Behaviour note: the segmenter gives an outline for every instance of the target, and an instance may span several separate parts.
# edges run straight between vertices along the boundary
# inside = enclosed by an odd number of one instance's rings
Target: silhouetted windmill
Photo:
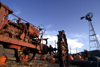
[[[89,12],[90,13],[86,14],[86,16],[81,17],[81,20],[85,18],[85,19],[89,21],[89,51],[90,49],[91,48],[97,48],[99,51],[100,47],[96,34],[91,21],[93,20],[91,18],[93,17],[93,13]],[[94,45],[91,44],[95,43],[94,44]]]

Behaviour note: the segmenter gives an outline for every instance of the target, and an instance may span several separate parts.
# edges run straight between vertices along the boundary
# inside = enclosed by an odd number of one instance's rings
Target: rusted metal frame
[[[61,48],[62,52],[64,51],[64,53],[62,53],[62,55],[63,66],[65,67],[66,59],[66,52],[65,54],[66,49],[65,46],[63,48],[63,41],[65,45],[65,43],[64,34],[65,36],[64,30],[60,31],[62,32],[61,36],[62,35],[61,39],[62,37],[61,44],[62,47]]]
[[[5,8],[4,7],[0,7],[0,25],[3,21],[1,20],[4,18],[5,12]]]
[[[14,14],[11,14],[14,16],[21,19],[22,20],[36,27],[38,27],[34,25],[23,19],[19,17]]]
[[[68,45],[65,33],[63,35],[64,40],[66,47],[65,45],[66,51],[66,59],[65,59],[67,63],[69,63],[68,58]]]
[[[25,40],[28,32],[27,31],[27,27],[24,22],[23,24],[22,22],[23,31],[22,29],[22,34],[20,35],[25,34],[22,38]],[[28,40],[29,42],[29,37]],[[24,39],[24,37],[25,37],[25,38]]]
[[[60,63],[60,67],[65,67],[65,63],[67,62],[68,64],[68,46],[66,36],[64,30],[60,31],[59,30],[58,40],[58,44],[57,42],[58,46],[58,50],[59,54],[58,53],[59,57],[58,59]],[[64,51],[64,52],[63,53],[63,51]],[[66,51],[66,52],[65,53],[65,51]]]
[[[62,33],[63,32],[59,31],[58,40],[58,52],[59,52],[58,56],[59,54],[58,58],[60,67],[64,67],[64,63],[63,60],[61,47],[62,47],[61,43],[62,39]]]
[[[43,37],[42,34],[40,40],[39,38],[40,41],[40,50],[43,51],[43,43],[41,43],[41,40],[43,42]]]
[[[8,11],[9,10],[5,9],[5,15],[4,13],[5,18],[4,19],[1,23],[0,31],[5,25],[9,24],[7,23],[8,17]]]
[[[17,49],[14,49],[15,54],[16,62],[20,62],[20,60],[18,56],[19,54]]]
[[[7,22],[11,24],[12,24],[21,29],[24,29],[22,27],[13,22]]]
[[[8,7],[0,2],[0,8],[2,6],[6,8],[6,9],[10,11],[9,13],[13,13],[13,11]]]
[[[11,38],[1,35],[0,36],[0,41],[3,42],[16,45],[23,46],[36,49],[40,50],[40,46],[37,46],[37,47],[33,44],[21,41],[20,41],[16,39]]]
[[[3,47],[9,49],[20,49],[21,47],[21,46],[9,44],[10,43],[3,43]]]

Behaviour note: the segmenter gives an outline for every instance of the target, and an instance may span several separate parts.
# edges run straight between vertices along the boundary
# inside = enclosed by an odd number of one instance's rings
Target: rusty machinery
[[[37,27],[33,25],[21,18],[13,14],[13,11],[5,5],[0,2],[0,44],[2,44],[4,48],[14,49],[15,53],[16,60],[19,62],[19,61],[23,61],[28,54],[29,56],[30,52],[32,57],[30,60],[27,61],[31,61],[34,57],[36,53],[43,54],[47,54],[48,50],[47,41],[48,38],[43,39],[43,35],[45,31],[45,28],[40,28],[40,26]],[[8,20],[9,13],[10,14],[11,14],[19,19],[16,20],[17,23],[13,22],[14,21]],[[43,40],[46,41],[46,44],[41,43]],[[27,22],[25,23],[21,23],[21,21]],[[39,32],[43,31],[42,32],[42,33]]]
[[[58,44],[57,42],[58,50],[58,58],[60,67],[65,67],[65,63],[69,64],[67,63],[69,63],[68,60],[68,45],[66,37],[64,30],[60,31],[59,30],[59,35],[57,35],[58,37]]]
[[[13,49],[15,52],[16,61],[21,62],[19,61],[23,61],[27,58],[26,57],[32,56],[30,60],[29,58],[27,61],[31,61],[34,57],[37,54],[35,53],[42,54],[47,54],[49,52],[50,54],[53,50],[54,51],[58,50],[58,54],[60,65],[60,66],[64,66],[65,61],[66,63],[66,58],[68,63],[68,46],[66,37],[64,31],[59,31],[58,40],[58,46],[57,50],[56,48],[49,47],[47,46],[47,42],[48,38],[45,38],[44,40],[43,35],[45,31],[45,28],[40,28],[40,26],[37,27],[31,24],[25,20],[13,14],[13,11],[8,7],[0,2],[0,44],[2,44],[4,48]],[[11,14],[19,19],[16,20],[16,23],[10,20],[8,20],[8,18],[9,14]],[[43,40],[46,41],[46,44],[43,44],[42,42]],[[27,23],[23,23],[20,21],[23,21]]]

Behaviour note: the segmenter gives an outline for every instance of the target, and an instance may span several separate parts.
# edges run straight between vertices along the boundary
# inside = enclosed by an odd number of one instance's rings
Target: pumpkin
[[[73,58],[70,54],[68,57],[68,60],[73,60]]]
[[[55,61],[55,58],[50,58],[49,61],[49,63],[53,63],[54,65]]]
[[[88,57],[84,57],[86,58],[83,60],[88,61]]]
[[[50,57],[46,57],[46,60],[50,59],[48,58]]]
[[[0,55],[0,65],[4,65],[5,64],[7,60],[7,56],[5,55]]]
[[[77,55],[76,58],[76,60],[82,60],[81,56],[79,55]]]
[[[33,58],[36,60],[36,57]]]
[[[45,60],[45,57],[40,57],[40,60]]]
[[[19,59],[21,61],[25,61],[28,57],[28,55],[23,55],[25,56],[20,56]]]

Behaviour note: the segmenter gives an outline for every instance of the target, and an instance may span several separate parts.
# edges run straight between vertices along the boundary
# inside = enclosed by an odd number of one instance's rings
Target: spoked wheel
[[[29,53],[27,60],[27,62],[29,62],[33,60],[36,54],[33,53]]]
[[[27,53],[27,54],[22,51],[15,49],[15,52],[16,62],[21,62],[25,61],[29,62],[34,59],[35,55],[35,53]]]
[[[67,62],[68,64],[68,46],[66,36],[63,30],[61,31],[59,31],[58,40],[58,56],[60,67],[65,67],[65,63]]]

